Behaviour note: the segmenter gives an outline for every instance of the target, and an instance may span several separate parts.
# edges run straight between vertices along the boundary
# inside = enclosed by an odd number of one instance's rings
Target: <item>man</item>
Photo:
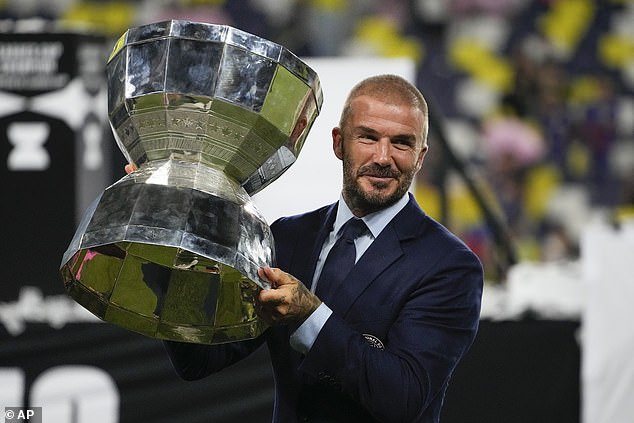
[[[185,379],[198,379],[220,370],[244,357],[266,341],[270,352],[275,380],[274,422],[437,422],[450,377],[456,365],[471,344],[477,331],[482,287],[482,270],[478,259],[463,243],[419,208],[408,189],[427,152],[427,106],[421,93],[404,79],[389,74],[366,79],[353,88],[346,102],[339,125],[332,130],[333,152],[343,163],[343,187],[339,202],[302,215],[279,219],[271,226],[276,244],[277,268],[260,268],[260,276],[271,283],[273,289],[261,291],[256,303],[258,314],[271,326],[258,339],[212,346],[165,342],[168,353],[177,372]],[[350,243],[336,242],[346,221],[352,218],[363,220]],[[336,263],[334,272],[328,261],[340,259],[346,254],[339,249],[352,247],[354,264],[351,271]]]

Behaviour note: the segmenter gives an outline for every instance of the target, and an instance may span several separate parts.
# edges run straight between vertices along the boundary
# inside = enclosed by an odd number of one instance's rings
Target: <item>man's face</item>
[[[332,132],[333,140],[333,149],[337,157],[343,161],[343,195],[351,210],[359,217],[382,209],[395,203],[407,192],[415,174],[420,168],[427,150],[427,144],[423,145],[422,134],[426,122],[422,113],[416,108],[404,104],[398,105],[384,102],[369,96],[360,96],[352,100],[349,118],[344,128],[334,128]]]

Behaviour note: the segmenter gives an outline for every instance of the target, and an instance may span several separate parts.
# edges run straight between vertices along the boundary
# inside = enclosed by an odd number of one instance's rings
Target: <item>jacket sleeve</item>
[[[215,345],[206,345],[169,341],[162,341],[167,352],[169,358],[177,374],[185,380],[195,380],[200,379],[217,372],[233,364],[246,357],[257,349],[263,342],[263,336],[258,337],[260,338],[238,342]]]

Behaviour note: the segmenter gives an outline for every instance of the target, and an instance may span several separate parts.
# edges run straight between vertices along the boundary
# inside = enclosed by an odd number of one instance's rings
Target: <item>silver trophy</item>
[[[256,274],[259,267],[275,263],[274,244],[269,226],[249,198],[280,176],[296,159],[322,104],[321,86],[315,72],[283,46],[228,26],[172,20],[129,29],[117,42],[107,63],[109,120],[121,151],[138,169],[110,186],[89,206],[62,260],[61,272],[68,295],[101,319],[153,338],[210,344],[256,338],[267,326],[256,316],[253,301],[259,290],[270,286]]]

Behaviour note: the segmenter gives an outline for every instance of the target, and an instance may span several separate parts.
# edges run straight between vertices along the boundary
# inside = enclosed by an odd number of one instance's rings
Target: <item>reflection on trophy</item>
[[[109,119],[118,144],[127,160],[139,168],[106,189],[86,212],[62,260],[61,273],[69,295],[101,319],[154,338],[211,344],[254,338],[266,328],[256,315],[253,302],[259,290],[270,288],[257,274],[258,267],[275,264],[274,245],[270,228],[249,197],[276,179],[295,161],[323,101],[317,74],[284,47],[228,26],[180,21],[168,21],[129,29],[117,42],[107,64]]]

